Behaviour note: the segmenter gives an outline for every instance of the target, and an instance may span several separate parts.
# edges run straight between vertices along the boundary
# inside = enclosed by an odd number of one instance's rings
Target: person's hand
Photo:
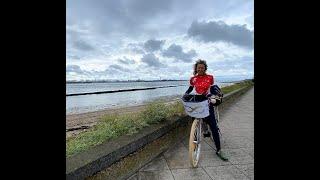
[[[210,98],[210,102],[213,104],[217,103],[216,102],[216,99],[214,98]]]

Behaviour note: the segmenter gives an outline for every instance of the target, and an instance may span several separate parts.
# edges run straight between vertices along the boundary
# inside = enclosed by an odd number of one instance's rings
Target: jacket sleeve
[[[193,86],[189,86],[189,87],[185,93],[185,94],[189,94],[193,89]]]

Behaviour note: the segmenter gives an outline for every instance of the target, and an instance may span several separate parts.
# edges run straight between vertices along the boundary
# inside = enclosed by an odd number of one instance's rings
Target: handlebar
[[[184,101],[200,102],[204,101],[205,100],[209,100],[207,99],[209,98],[204,95],[193,95],[187,94],[183,96],[182,99]]]

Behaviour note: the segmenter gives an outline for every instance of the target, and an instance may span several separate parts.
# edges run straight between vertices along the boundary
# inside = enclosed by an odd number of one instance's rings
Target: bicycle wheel
[[[197,167],[200,155],[201,143],[200,145],[201,139],[201,134],[202,136],[201,129],[201,123],[202,123],[200,119],[195,119],[192,124],[190,133],[189,142],[189,156],[190,162],[192,166],[193,167]]]

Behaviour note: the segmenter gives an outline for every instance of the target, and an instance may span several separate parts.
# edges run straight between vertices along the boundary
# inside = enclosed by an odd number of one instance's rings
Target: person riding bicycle
[[[216,119],[215,118],[213,105],[216,103],[220,103],[222,102],[217,102],[217,100],[212,98],[212,99],[209,97],[211,97],[215,95],[215,88],[213,75],[210,75],[206,73],[207,67],[208,67],[206,61],[204,60],[198,59],[194,65],[194,73],[193,71],[194,76],[190,78],[190,85],[188,89],[185,93],[185,95],[186,95],[190,94],[195,88],[195,94],[202,95],[206,96],[206,97],[210,98],[211,100],[209,106],[209,111],[210,115],[208,117],[204,118],[204,122],[208,123],[212,132],[212,137],[213,137],[216,148],[216,153],[222,160],[227,161],[228,159],[221,150],[219,131],[219,130]],[[209,132],[208,132],[203,135],[206,137],[210,136]]]

